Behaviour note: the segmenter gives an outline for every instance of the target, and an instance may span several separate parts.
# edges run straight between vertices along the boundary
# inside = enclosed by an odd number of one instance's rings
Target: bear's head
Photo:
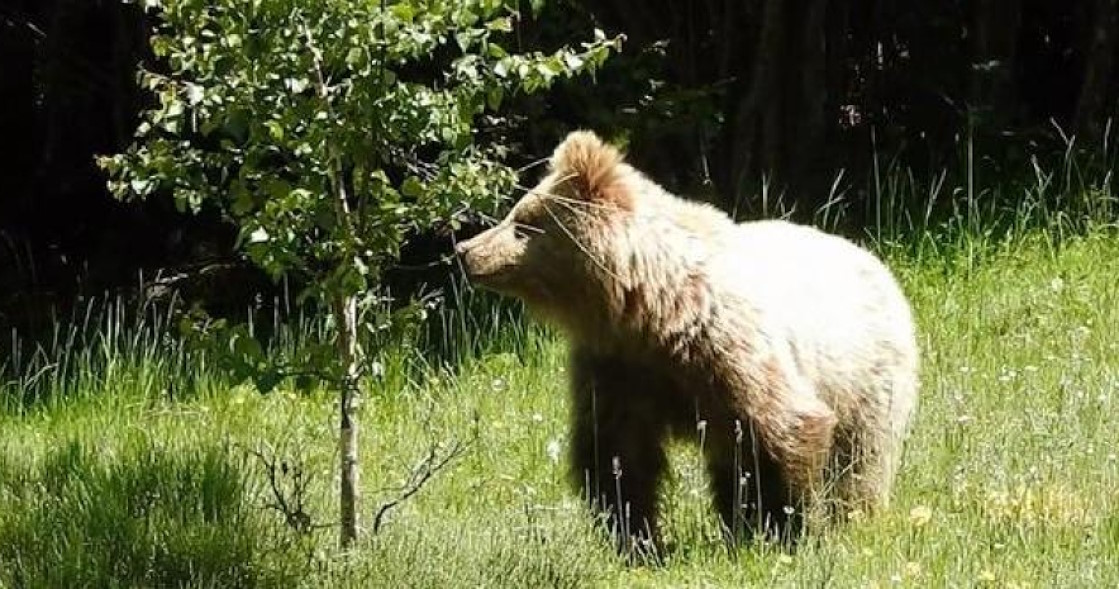
[[[531,309],[566,324],[594,319],[571,315],[606,310],[616,302],[624,282],[619,275],[627,258],[626,227],[634,205],[633,170],[623,163],[620,152],[589,131],[574,131],[554,150],[546,176],[520,200],[498,225],[456,246],[456,252],[470,280],[481,287],[522,299]]]

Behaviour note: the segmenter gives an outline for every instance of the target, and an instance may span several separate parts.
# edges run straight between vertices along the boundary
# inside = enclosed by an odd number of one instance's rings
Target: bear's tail
[[[551,159],[551,168],[559,177],[574,183],[579,192],[592,199],[611,193],[609,189],[619,178],[619,167],[623,160],[623,156],[619,150],[603,141],[593,131],[578,130],[570,133],[557,147]]]

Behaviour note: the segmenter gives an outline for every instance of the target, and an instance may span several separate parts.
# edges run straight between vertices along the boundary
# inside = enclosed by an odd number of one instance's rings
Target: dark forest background
[[[871,175],[883,159],[904,167],[916,183],[956,166],[965,148],[980,156],[988,176],[1020,177],[1035,158],[1076,149],[1108,153],[1119,82],[1116,37],[1119,32],[1119,0],[990,0],[923,2],[831,0],[612,0],[599,2],[552,0],[536,13],[526,7],[515,37],[521,49],[548,49],[597,27],[628,37],[622,54],[610,60],[594,86],[580,79],[543,96],[514,100],[509,113],[518,123],[507,141],[521,164],[545,156],[566,130],[583,125],[625,142],[634,162],[675,192],[713,201],[745,218],[759,216],[762,186],[796,208],[793,215],[808,220],[830,197],[838,171],[843,170],[847,229],[856,231],[872,208]],[[236,259],[230,228],[214,213],[195,216],[177,211],[169,199],[128,206],[110,198],[93,158],[128,146],[145,98],[134,83],[138,65],[154,68],[146,43],[152,26],[135,6],[112,0],[5,0],[0,6],[0,201],[0,323],[27,328],[89,296],[128,291],[174,277],[214,309],[236,311],[273,286]],[[391,281],[418,283],[406,270],[435,258],[446,245],[445,235],[416,236]],[[449,272],[444,265],[425,272]]]

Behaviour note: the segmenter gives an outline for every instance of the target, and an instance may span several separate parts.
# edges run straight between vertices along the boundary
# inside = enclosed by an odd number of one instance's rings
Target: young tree
[[[240,242],[250,259],[275,276],[298,275],[333,313],[337,354],[330,366],[310,366],[307,370],[323,375],[339,389],[341,472],[341,544],[348,547],[358,536],[358,443],[354,409],[364,365],[358,339],[358,296],[376,286],[381,271],[395,259],[409,229],[428,227],[471,209],[490,208],[513,187],[514,173],[498,162],[501,148],[477,144],[472,131],[477,117],[499,108],[506,93],[545,89],[557,79],[595,70],[621,42],[598,32],[578,50],[565,47],[553,53],[511,54],[500,44],[517,20],[516,2],[486,0],[142,0],[160,24],[150,43],[165,72],[142,71],[140,83],[158,98],[158,106],[144,113],[133,144],[123,153],[100,159],[116,197],[126,200],[168,193],[186,210],[215,205],[240,228]],[[256,380],[259,388],[274,387],[280,376],[273,371]],[[239,349],[253,361],[260,347],[249,341]]]

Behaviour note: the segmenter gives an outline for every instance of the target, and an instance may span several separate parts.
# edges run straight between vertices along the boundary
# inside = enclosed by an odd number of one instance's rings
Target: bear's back
[[[911,309],[892,273],[878,258],[848,240],[808,227],[781,221],[759,221],[740,224],[722,253],[716,256],[711,274],[716,291],[729,300],[748,306],[768,340],[794,356],[798,366],[831,397],[865,385],[885,368],[901,370],[915,369],[917,353]]]

